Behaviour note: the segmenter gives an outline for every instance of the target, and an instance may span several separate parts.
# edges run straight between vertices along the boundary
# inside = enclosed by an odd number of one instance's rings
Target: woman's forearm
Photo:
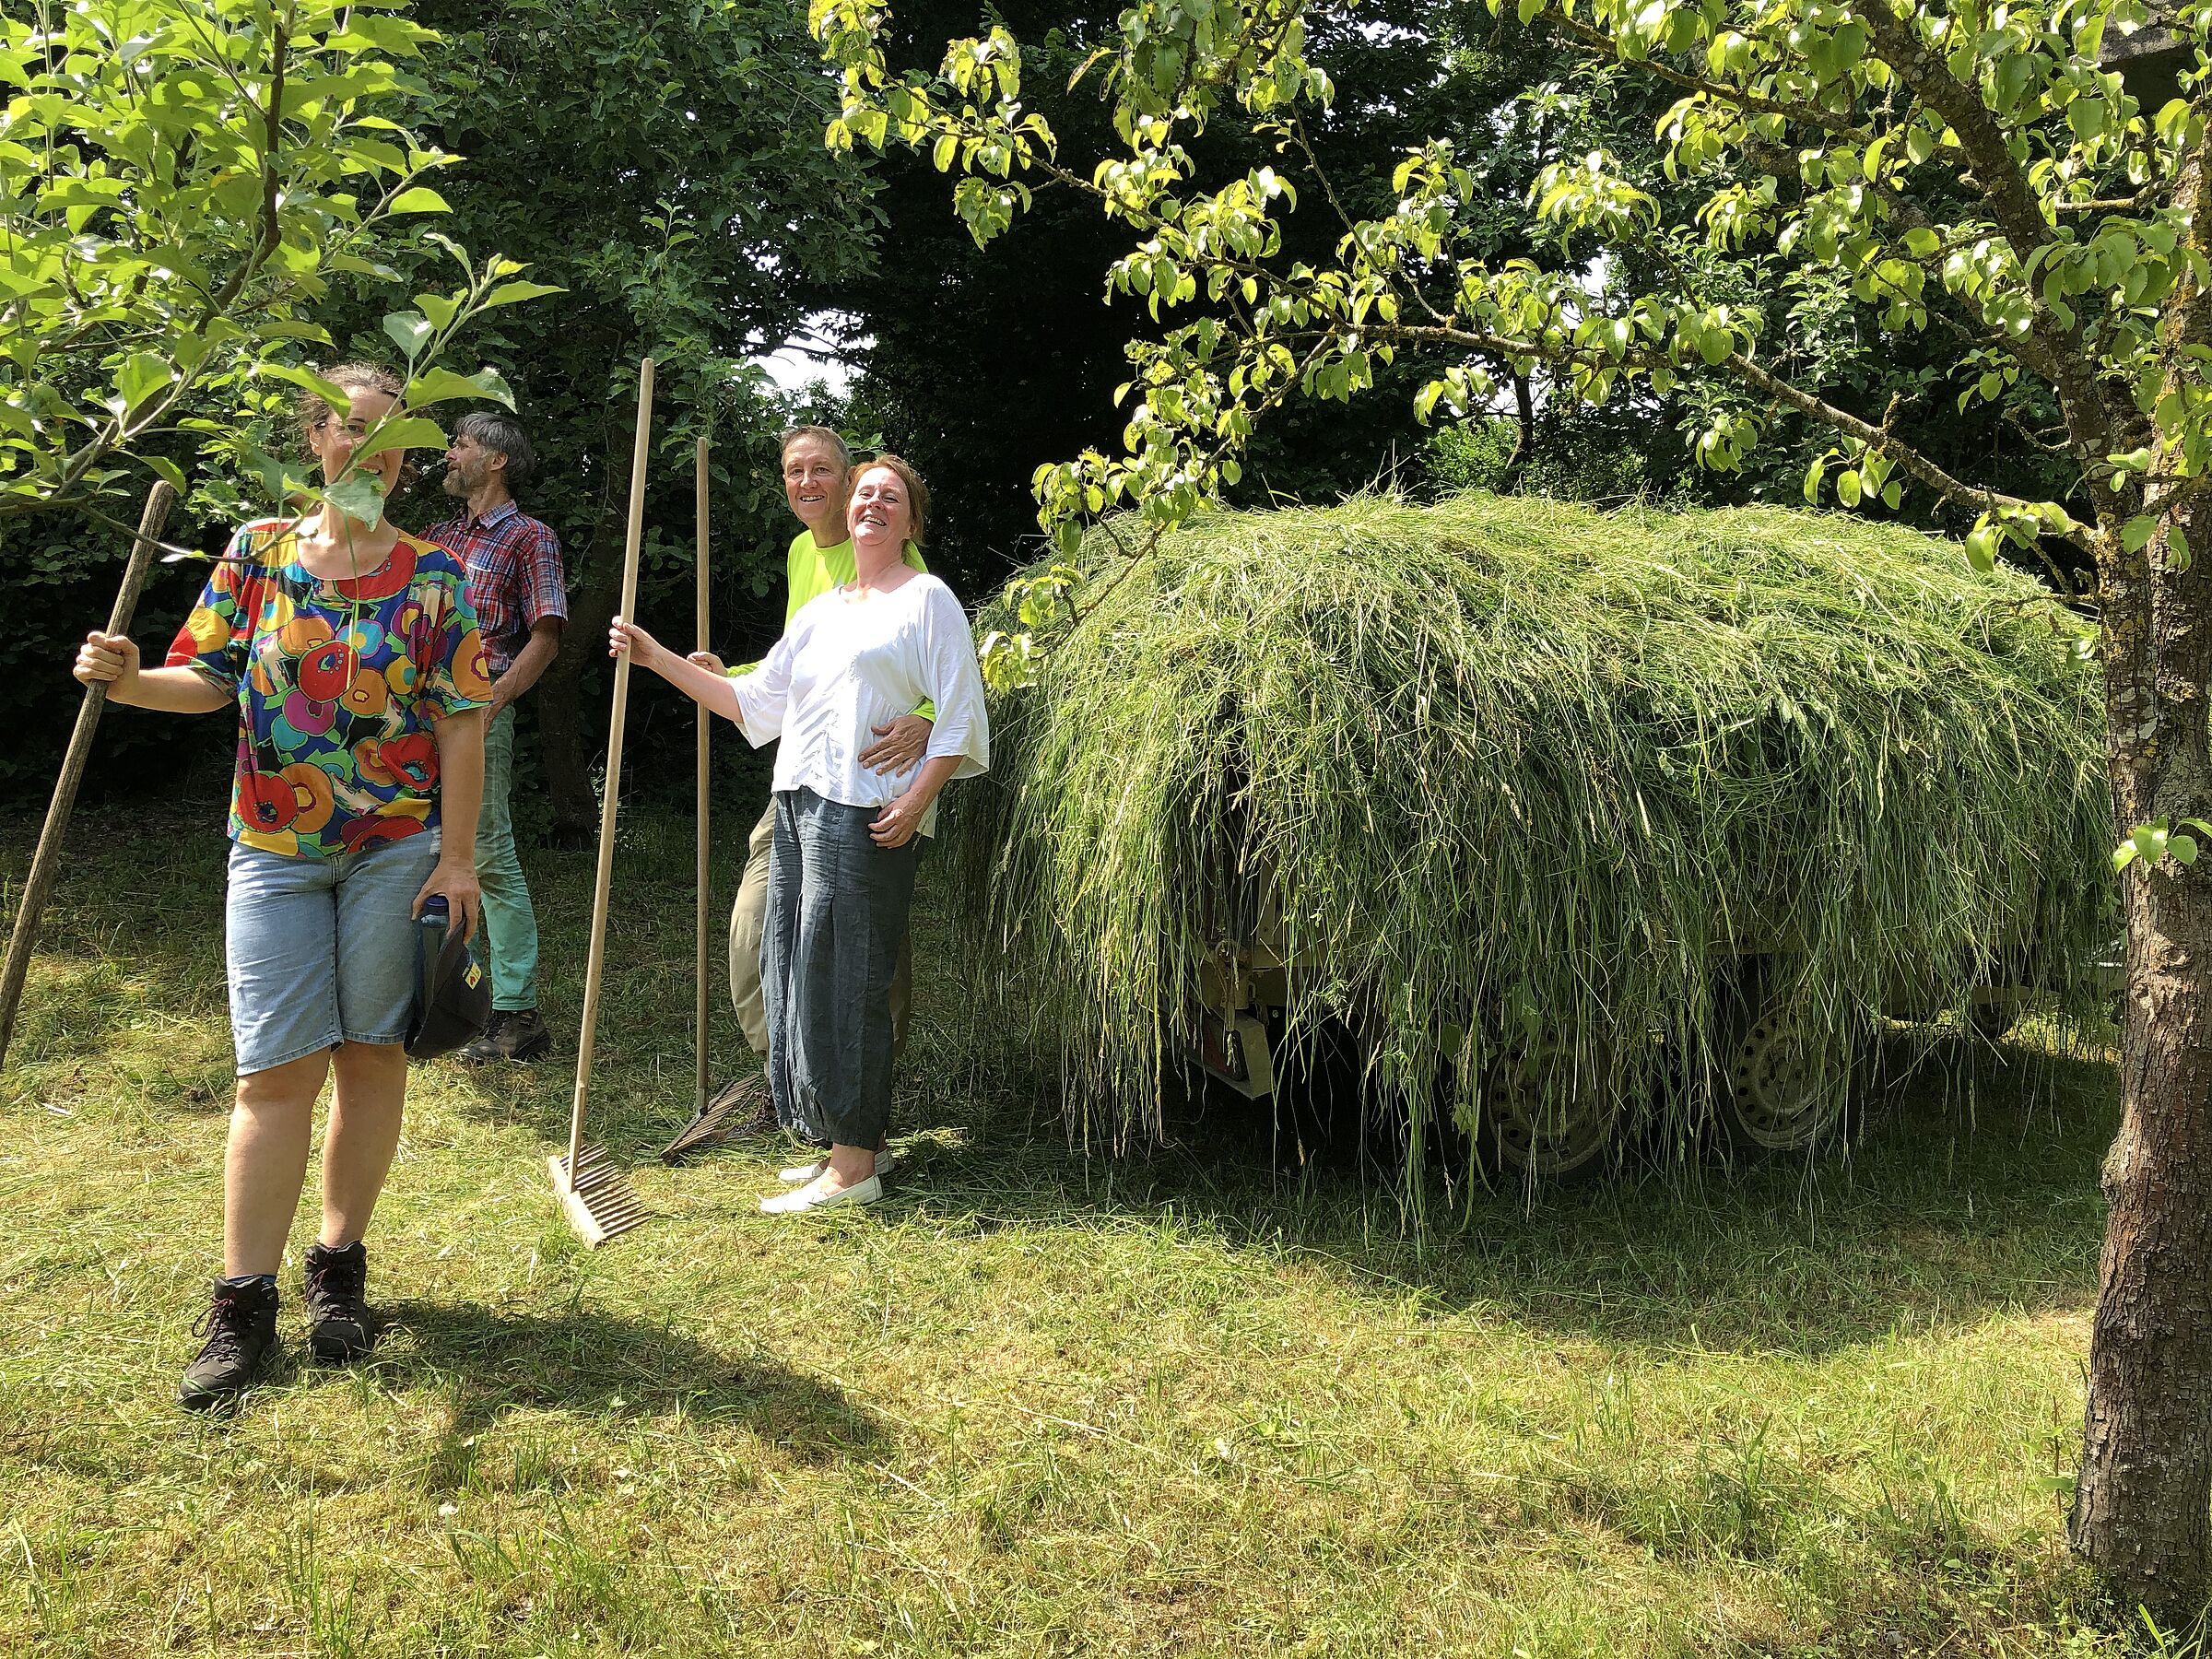
[[[662,647],[646,665],[693,700],[732,721],[742,723],[738,695],[731,677],[699,665]]]
[[[942,789],[961,764],[962,757],[956,754],[928,758],[924,763],[906,794],[924,810],[933,804]]]
[[[441,839],[441,858],[474,865],[475,839],[483,796],[485,759],[484,742],[485,714],[480,708],[449,715],[435,722],[434,734],[439,755]]]
[[[187,667],[144,668],[110,685],[108,695],[111,701],[151,711],[182,713],[209,712],[232,705],[232,695],[214,685],[194,669]]]

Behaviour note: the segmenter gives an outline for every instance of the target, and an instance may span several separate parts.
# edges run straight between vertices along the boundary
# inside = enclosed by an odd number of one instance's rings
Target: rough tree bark
[[[2070,1522],[2071,1544],[2125,1595],[2174,1623],[2193,1618],[2203,1600],[2212,1497],[2212,859],[2190,867],[2139,859],[2123,877],[2127,928],[2127,984],[2121,1050],[2123,1123],[2102,1173],[2109,1211],[2088,1368],[2084,1456]],[[2172,558],[2167,536],[2155,537],[2140,561],[2121,559],[2109,521],[2100,560],[2110,771],[2119,828],[2206,814],[2212,806],[2212,735],[2205,692],[2212,664],[2212,594],[2205,567]],[[2212,294],[2192,283],[2167,310],[2168,388],[2187,379],[2181,348],[2212,340]],[[2192,547],[2212,547],[2212,505],[2194,499],[2191,483],[2167,476],[2162,456],[2145,491],[2147,510],[2178,510]],[[2194,210],[2190,241],[2201,249],[2212,244],[2205,209],[2212,183],[2212,136],[2206,137],[2177,179],[2176,204]]]

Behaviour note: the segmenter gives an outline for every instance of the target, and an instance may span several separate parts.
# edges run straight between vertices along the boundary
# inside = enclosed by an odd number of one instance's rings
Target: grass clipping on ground
[[[1071,1112],[1111,1141],[1158,1132],[1159,1085],[1194,1044],[1202,962],[1274,903],[1291,958],[1288,1041],[1294,1050],[1334,1024],[1350,1030],[1380,1105],[1418,1141],[1442,1109],[1477,1130],[1488,1077],[1508,1065],[1539,1073],[1547,1094],[1600,1088],[1694,1137],[1707,1091],[1666,1085],[1708,1066],[1743,953],[1774,953],[1770,977],[1818,1028],[1842,1031],[1888,1008],[1958,1006],[1977,977],[2050,986],[2077,1010],[2089,998],[2088,965],[2112,927],[2107,853],[2113,840],[2087,629],[2025,576],[1972,573],[1957,546],[1855,518],[1760,509],[1702,512],[1614,512],[1472,493],[1427,507],[1368,497],[1335,508],[1207,515],[1132,567],[1111,535],[1093,535],[1079,561],[1081,623],[1054,643],[1033,686],[994,698],[994,772],[954,792],[947,827],[988,987],[1015,1031],[1059,1060]]]

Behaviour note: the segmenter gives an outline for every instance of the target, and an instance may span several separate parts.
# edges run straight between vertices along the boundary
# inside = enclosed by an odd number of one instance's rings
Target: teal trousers
[[[532,902],[515,844],[511,810],[515,712],[510,704],[490,722],[486,731],[484,791],[476,842],[476,866],[482,895],[484,952],[488,956],[494,1009],[510,1011],[535,1008],[537,1002],[538,932]]]

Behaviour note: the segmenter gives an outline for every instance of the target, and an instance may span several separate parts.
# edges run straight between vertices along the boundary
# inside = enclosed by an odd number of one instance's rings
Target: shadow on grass
[[[357,1374],[385,1388],[430,1386],[444,1391],[453,1403],[445,1436],[459,1465],[458,1450],[480,1432],[519,1411],[550,1409],[629,1418],[659,1418],[680,1412],[699,1423],[732,1425],[781,1447],[800,1463],[821,1464],[871,1453],[886,1440],[881,1423],[841,1389],[760,1356],[735,1358],[706,1347],[667,1324],[651,1324],[592,1311],[547,1317],[508,1313],[475,1305],[402,1301],[383,1307],[384,1331],[371,1358]]]
[[[1641,1167],[1583,1187],[1500,1190],[1430,1170],[1426,1231],[1413,1222],[1395,1182],[1359,1171],[1290,1162],[1265,1118],[1206,1105],[1170,1126],[1175,1144],[1114,1158],[1070,1147],[1058,1116],[1007,1102],[952,1147],[925,1147],[900,1177],[888,1210],[974,1227],[1096,1227],[1100,1218],[1155,1225],[1167,1214],[1212,1231],[1230,1245],[1335,1271],[1359,1293],[1404,1304],[1414,1316],[1483,1308],[1559,1335],[1687,1355],[1704,1350],[1813,1357],[1909,1329],[1965,1328],[1994,1313],[2070,1313],[2092,1303],[2103,1216],[2097,1172],[2116,1120],[2115,1088],[2107,1063],[1940,1039],[1910,1073],[1877,1083],[1862,1139],[1845,1154],[1730,1167],[1711,1160]]]

